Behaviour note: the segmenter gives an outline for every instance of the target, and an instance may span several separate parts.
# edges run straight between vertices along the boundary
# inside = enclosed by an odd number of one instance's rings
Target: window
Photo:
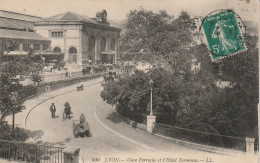
[[[0,47],[1,51],[0,49],[0,52],[3,52],[7,50],[8,48],[6,43],[5,42],[1,42]]]
[[[61,51],[62,50],[58,47],[55,47],[53,50],[54,53],[60,53]]]
[[[115,50],[115,40],[114,37],[111,41],[111,50]]]
[[[26,43],[23,43],[23,50],[25,51],[29,51],[30,47],[30,44]]]
[[[52,33],[52,37],[63,37],[63,31],[53,31]]]
[[[95,39],[93,35],[90,36],[89,45],[89,50],[90,52],[94,52],[95,50]]]
[[[106,40],[103,36],[101,42],[101,51],[105,51],[106,49]]]
[[[49,45],[47,44],[43,44],[43,50],[45,50],[49,49]]]
[[[34,50],[40,50],[40,44],[34,44]]]
[[[69,50],[69,53],[72,54],[77,54],[77,49],[75,47],[71,47]]]

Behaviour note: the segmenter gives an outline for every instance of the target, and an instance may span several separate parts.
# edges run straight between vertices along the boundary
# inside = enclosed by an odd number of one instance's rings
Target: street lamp
[[[151,103],[150,101],[151,105],[151,108],[150,115],[153,115],[152,104],[152,93],[153,89],[152,89],[154,82],[152,79],[150,79],[149,84],[151,88],[150,87],[151,95]]]

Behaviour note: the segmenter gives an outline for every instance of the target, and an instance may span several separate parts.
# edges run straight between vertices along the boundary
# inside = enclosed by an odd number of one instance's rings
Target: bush
[[[25,129],[20,128],[16,127],[13,132],[12,134],[12,129],[10,125],[6,124],[2,124],[0,127],[0,139],[5,140],[18,141],[23,142],[27,140],[29,138],[28,133]]]

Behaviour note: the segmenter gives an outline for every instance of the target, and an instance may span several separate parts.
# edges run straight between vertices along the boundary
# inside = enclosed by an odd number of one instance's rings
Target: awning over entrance
[[[115,51],[109,50],[111,51],[104,51],[99,54],[101,54],[114,55],[115,55]]]

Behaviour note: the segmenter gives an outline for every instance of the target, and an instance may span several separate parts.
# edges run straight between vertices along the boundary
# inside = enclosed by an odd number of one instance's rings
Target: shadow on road
[[[113,122],[114,123],[120,123],[125,122],[116,114],[118,113],[115,112],[108,114],[106,118],[107,119]]]
[[[41,141],[41,139],[44,134],[45,133],[41,130],[36,130],[34,131],[29,130],[25,131],[28,133],[28,138],[26,142],[29,143],[37,144],[40,145],[55,146],[64,146],[69,142],[72,140],[69,138],[65,139],[64,141],[56,142],[45,142]]]
[[[65,139],[64,141],[56,142],[46,142],[42,143],[42,145],[53,146],[64,146],[69,142],[70,142],[71,139],[69,138]]]
[[[36,141],[40,139],[41,139],[42,135],[43,137],[44,132],[41,130],[37,130],[33,131],[27,130],[28,135],[29,139],[34,139]]]

